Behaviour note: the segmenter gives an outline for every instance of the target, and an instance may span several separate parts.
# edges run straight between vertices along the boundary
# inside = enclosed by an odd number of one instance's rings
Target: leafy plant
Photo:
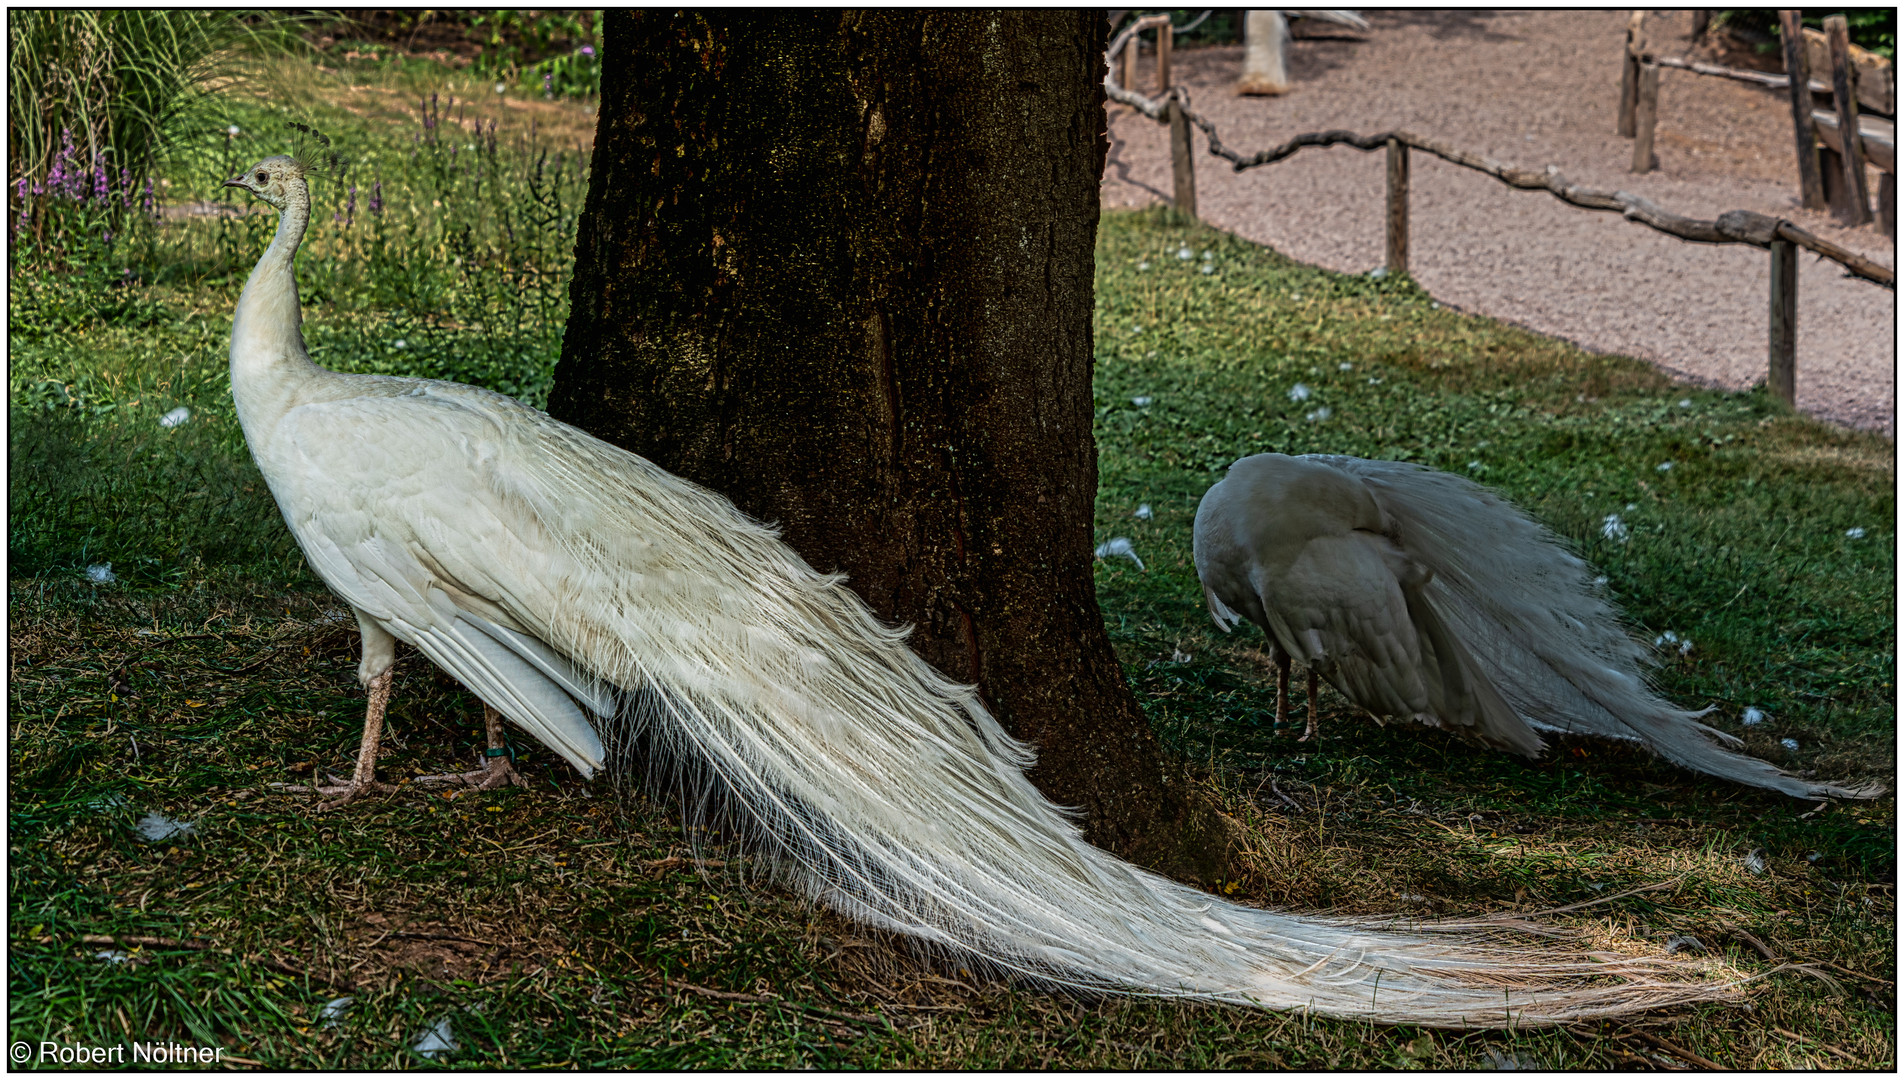
[[[599,11],[529,11],[505,9],[480,14],[471,19],[471,27],[485,34],[484,46],[473,64],[475,71],[511,81],[530,82],[540,79],[542,92],[549,97],[588,97],[600,94],[600,65],[597,51],[600,16]]]
[[[291,52],[298,47],[288,19],[272,14],[246,16],[222,10],[138,9],[21,9],[8,14],[9,178],[12,213],[31,216],[26,196],[41,194],[55,168],[104,171],[122,179],[122,187],[143,184],[158,156],[211,105],[210,90],[250,73],[252,61],[265,54]]]
[[[1869,9],[1847,9],[1837,13],[1827,9],[1801,12],[1801,21],[1803,26],[1822,30],[1824,18],[1832,14],[1845,14],[1850,42],[1888,59],[1895,59],[1895,8],[1886,7]],[[1782,35],[1777,9],[1726,9],[1714,13],[1713,25],[1742,27],[1771,39],[1755,44],[1755,51],[1768,54],[1780,47],[1775,43]]]

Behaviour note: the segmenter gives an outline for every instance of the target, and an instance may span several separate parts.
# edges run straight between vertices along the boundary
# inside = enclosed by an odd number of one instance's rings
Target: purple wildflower
[[[143,197],[143,208],[148,213],[153,213],[155,209],[152,180],[149,176],[145,181]]]
[[[543,79],[544,85],[545,96],[553,97],[552,86],[552,73],[545,72]]]
[[[46,184],[57,195],[66,187],[68,179],[66,168],[72,148],[70,131],[63,131],[64,144],[61,150],[54,158],[46,178]]]
[[[579,50],[581,55],[588,57],[592,57],[596,54],[593,46],[585,44]]]
[[[132,191],[128,168],[122,167],[120,171],[120,185],[122,193],[123,208],[130,209],[132,202]]]
[[[373,189],[368,204],[368,210],[372,215],[381,215],[383,204],[381,197],[381,181],[374,182]]]
[[[108,175],[102,159],[96,156],[95,160],[94,179],[92,195],[95,199],[104,200],[109,192],[109,186]]]
[[[356,185],[353,184],[349,187],[346,208],[345,223],[347,227],[353,223],[357,191]]]

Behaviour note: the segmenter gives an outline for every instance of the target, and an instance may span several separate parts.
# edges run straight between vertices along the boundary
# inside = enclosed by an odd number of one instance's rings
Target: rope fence
[[[1748,210],[1727,211],[1710,222],[1674,213],[1637,194],[1585,187],[1568,181],[1556,165],[1537,170],[1518,168],[1404,131],[1363,134],[1341,130],[1300,134],[1280,145],[1245,156],[1223,144],[1214,123],[1192,109],[1186,87],[1169,85],[1155,99],[1125,88],[1118,76],[1121,59],[1127,79],[1136,73],[1124,52],[1138,33],[1156,24],[1147,18],[1124,28],[1106,49],[1110,68],[1105,79],[1106,97],[1170,127],[1174,205],[1190,217],[1196,217],[1195,182],[1190,127],[1202,129],[1211,155],[1226,161],[1238,172],[1279,162],[1307,148],[1346,145],[1365,152],[1383,149],[1387,152],[1386,264],[1389,274],[1407,273],[1409,152],[1417,150],[1489,176],[1520,190],[1544,190],[1562,201],[1584,209],[1620,213],[1622,217],[1691,243],[1746,244],[1771,251],[1770,329],[1768,390],[1789,405],[1794,401],[1795,378],[1797,251],[1800,247],[1839,264],[1852,275],[1895,291],[1894,271],[1820,237],[1791,222]]]

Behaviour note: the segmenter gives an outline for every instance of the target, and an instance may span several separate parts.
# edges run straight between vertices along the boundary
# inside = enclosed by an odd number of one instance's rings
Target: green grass
[[[1217,634],[1202,611],[1189,556],[1194,503],[1234,457],[1265,450],[1401,457],[1478,476],[1542,518],[1595,563],[1647,641],[1668,628],[1696,645],[1659,669],[1658,686],[1781,764],[1834,776],[1891,775],[1894,711],[1893,449],[1880,438],[1828,429],[1753,395],[1687,390],[1643,367],[1438,307],[1408,282],[1338,277],[1158,213],[1108,215],[1100,231],[1098,370],[1099,537],[1130,536],[1148,565],[1098,564],[1104,615],[1145,708],[1180,760],[1261,837],[1233,896],[1299,908],[1428,915],[1529,910],[1606,899],[1556,920],[1592,934],[1655,940],[1684,933],[1747,973],[1805,961],[1753,984],[1753,1010],[1698,1009],[1552,1031],[1449,1034],[1145,1001],[1091,999],[987,981],[793,900],[716,844],[698,869],[669,803],[588,787],[550,754],[520,747],[532,790],[447,797],[412,792],[318,818],[268,784],[349,767],[360,728],[354,629],[290,545],[230,415],[224,352],[235,295],[271,224],[263,215],[172,223],[68,267],[15,265],[10,409],[10,1038],[103,1044],[162,1039],[223,1044],[228,1056],[288,1069],[417,1066],[416,1036],[447,1015],[460,1049],[436,1063],[465,1067],[1351,1068],[1652,1067],[1703,1058],[1741,1069],[1895,1065],[1895,802],[1812,805],[1694,777],[1617,747],[1567,743],[1541,764],[1473,750],[1434,733],[1373,726],[1326,692],[1319,746],[1274,730],[1258,633]],[[359,212],[348,229],[322,212],[301,268],[309,340],[338,366],[470,378],[536,397],[547,384],[566,310],[565,252],[581,178],[570,167],[556,213],[536,209],[526,115],[548,148],[587,124],[584,110],[554,104],[508,116],[493,154],[426,146],[412,105],[432,76],[412,66],[344,73],[365,92],[313,80],[232,113],[247,133],[297,114],[358,153]],[[398,779],[467,763],[478,748],[478,703],[413,656],[400,663],[382,774]],[[209,198],[226,165],[218,141],[169,176],[173,199]],[[136,825],[149,812],[195,823],[194,836],[147,843]],[[382,221],[365,227],[366,175],[385,180]],[[346,994],[356,1000],[333,1028],[320,1010]],[[484,280],[512,258],[536,278]],[[1624,544],[1600,536],[1610,512],[1630,527]],[[93,585],[84,568],[111,561],[117,582]],[[1772,715],[1762,728],[1736,727],[1747,704]],[[179,404],[194,417],[168,431],[156,419]]]

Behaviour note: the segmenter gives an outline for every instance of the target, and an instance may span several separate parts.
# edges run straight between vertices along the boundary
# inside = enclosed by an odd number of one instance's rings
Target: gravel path
[[[1247,154],[1307,131],[1404,129],[1526,168],[1555,164],[1574,182],[1644,195],[1670,210],[1707,220],[1734,208],[1778,215],[1890,267],[1895,246],[1872,225],[1849,231],[1798,207],[1788,105],[1781,92],[1669,69],[1662,73],[1656,146],[1661,168],[1641,177],[1628,172],[1632,142],[1615,135],[1624,11],[1406,11],[1365,12],[1373,27],[1364,40],[1310,39],[1291,43],[1292,93],[1280,98],[1241,98],[1229,91],[1240,64],[1241,46],[1178,51],[1172,71],[1231,146]],[[1544,192],[1520,192],[1488,177],[1417,152],[1411,156],[1411,271],[1441,301],[1573,341],[1590,350],[1634,355],[1695,383],[1740,390],[1766,377],[1769,255],[1759,248],[1686,243],[1607,213],[1571,208]],[[1365,272],[1383,262],[1384,155],[1340,147],[1306,150],[1277,164],[1238,173],[1207,153],[1200,133],[1195,150],[1200,217],[1215,226],[1333,271]],[[1801,252],[1796,404],[1811,415],[1894,437],[1896,295]],[[1111,106],[1112,149],[1103,190],[1105,206],[1144,206],[1168,197],[1171,184],[1165,128],[1124,107]],[[1690,12],[1662,14],[1680,40],[1667,53],[1684,55]],[[1139,90],[1155,92],[1149,56],[1139,66]]]

